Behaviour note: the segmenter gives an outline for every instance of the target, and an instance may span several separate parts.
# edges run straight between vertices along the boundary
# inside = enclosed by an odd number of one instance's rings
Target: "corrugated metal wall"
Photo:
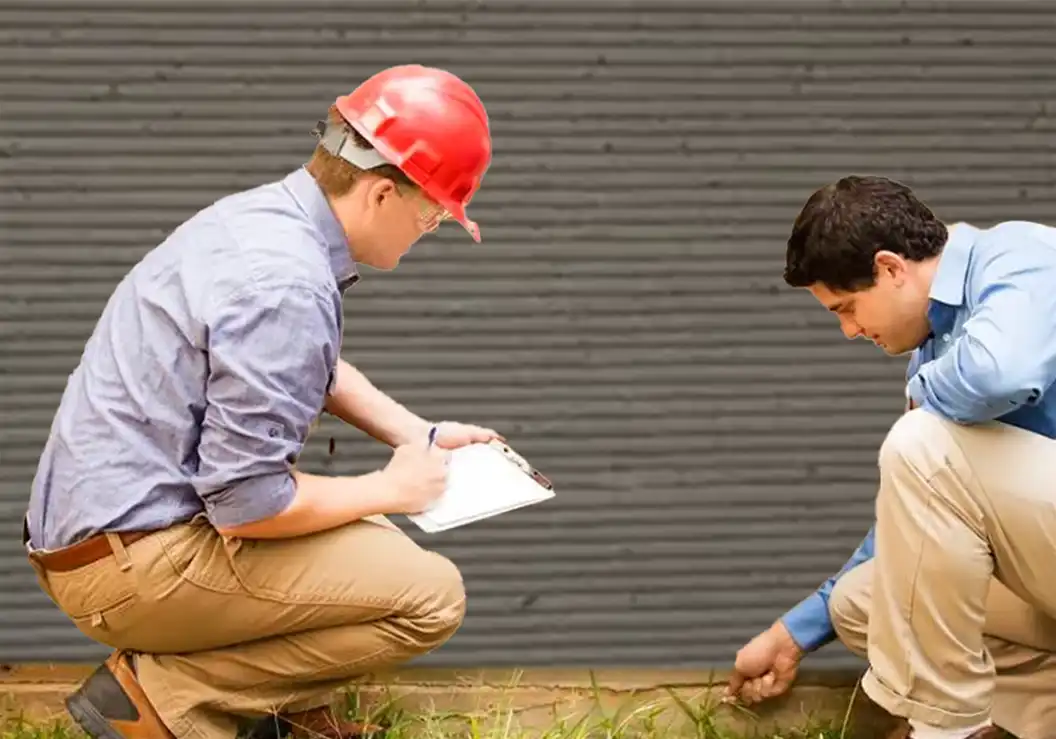
[[[371,274],[349,297],[346,357],[422,414],[494,424],[556,480],[561,495],[552,503],[443,535],[423,538],[463,566],[472,600],[467,624],[432,664],[727,666],[735,648],[841,564],[870,523],[877,445],[901,407],[902,363],[843,340],[831,316],[782,284],[783,243],[797,209],[812,189],[849,171],[880,172],[910,181],[949,219],[1051,218],[1053,201],[1054,12],[1043,3],[973,2],[945,9],[909,2],[853,7],[846,3],[490,2],[86,2],[0,1],[0,463],[0,660],[85,659],[102,654],[70,628],[39,593],[19,551],[18,526],[36,460],[60,391],[112,286],[132,263],[182,219],[221,194],[279,177],[302,162],[314,144],[306,132],[334,97],[382,66],[411,61],[447,66],[475,84],[492,113],[497,159],[475,206],[487,244],[476,249],[456,228],[420,247],[395,274]],[[383,461],[382,450],[330,425],[313,441],[312,469],[352,473]],[[325,458],[325,440],[333,430],[339,437],[337,458]],[[834,665],[846,659],[836,648],[812,663]]]

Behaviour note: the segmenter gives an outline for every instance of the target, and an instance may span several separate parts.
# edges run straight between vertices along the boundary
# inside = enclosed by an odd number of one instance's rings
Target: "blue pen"
[[[432,425],[429,431],[428,440],[428,446],[431,447],[435,443],[435,439],[437,434],[437,425]]]

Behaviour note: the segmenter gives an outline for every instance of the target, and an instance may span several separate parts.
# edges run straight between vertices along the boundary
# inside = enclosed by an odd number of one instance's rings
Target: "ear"
[[[386,200],[397,197],[399,195],[394,182],[390,179],[383,177],[376,177],[370,184],[368,191],[368,201],[371,206],[375,207],[379,207],[384,204]]]
[[[896,253],[885,250],[879,250],[874,257],[874,263],[877,281],[885,277],[893,281],[896,286],[900,286],[905,280],[908,274],[908,264],[904,257]]]

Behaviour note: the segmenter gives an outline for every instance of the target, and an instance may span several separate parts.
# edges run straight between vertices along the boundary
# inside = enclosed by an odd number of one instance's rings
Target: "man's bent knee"
[[[902,463],[914,454],[925,441],[934,434],[932,422],[936,420],[927,411],[920,409],[914,409],[900,416],[888,431],[880,448],[879,459],[881,466]]]
[[[861,564],[843,574],[837,581],[830,595],[828,606],[830,618],[838,638],[848,649],[859,656],[864,657],[867,649],[869,610],[873,562],[869,561]]]
[[[908,467],[912,467],[925,473],[930,468],[941,464],[948,450],[956,448],[956,442],[952,433],[953,423],[922,409],[915,409],[902,415],[890,428],[881,446],[879,453],[879,464],[881,469],[892,470]]]
[[[406,625],[406,634],[421,651],[430,651],[442,645],[455,634],[463,622],[466,611],[467,601],[463,579],[456,565],[448,559],[435,553],[429,553],[430,562],[424,573],[426,580],[422,583],[425,590],[424,598],[414,613],[405,615],[403,620]]]

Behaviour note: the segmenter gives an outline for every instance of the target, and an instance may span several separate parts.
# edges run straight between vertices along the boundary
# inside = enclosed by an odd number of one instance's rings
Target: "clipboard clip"
[[[507,444],[496,439],[493,439],[487,443],[496,449],[513,464],[521,469],[527,475],[546,490],[553,491],[553,484],[549,479],[528,463],[526,459],[515,451]]]

